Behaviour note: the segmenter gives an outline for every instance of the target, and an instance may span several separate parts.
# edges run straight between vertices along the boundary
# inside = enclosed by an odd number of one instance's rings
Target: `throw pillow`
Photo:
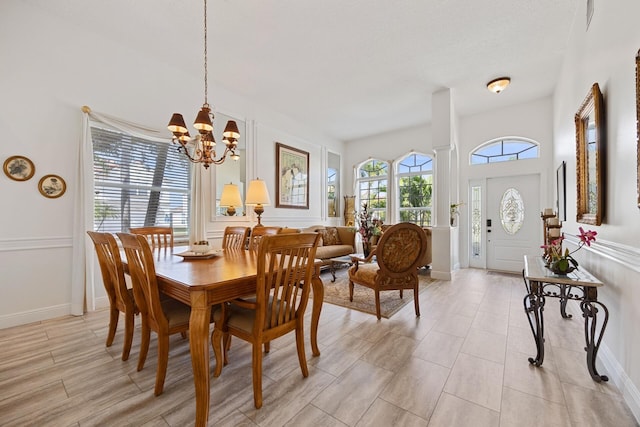
[[[322,231],[323,243],[324,246],[338,245],[342,244],[337,229],[334,227],[329,227]]]

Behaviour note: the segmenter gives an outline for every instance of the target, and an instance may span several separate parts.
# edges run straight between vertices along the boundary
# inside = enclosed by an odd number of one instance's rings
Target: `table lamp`
[[[261,215],[264,211],[263,206],[267,206],[271,204],[270,197],[267,188],[266,183],[258,178],[249,182],[245,203],[248,206],[254,206],[254,211],[257,215],[258,219],[258,223],[255,227],[261,227]]]
[[[220,207],[226,207],[226,215],[230,216],[234,216],[236,213],[236,207],[242,206],[242,202],[240,192],[238,186],[234,184],[230,183],[224,185],[220,200]]]

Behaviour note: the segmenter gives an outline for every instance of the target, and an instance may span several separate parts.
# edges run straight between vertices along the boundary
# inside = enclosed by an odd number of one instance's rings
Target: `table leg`
[[[568,303],[567,294],[567,285],[563,284],[559,284],[560,290],[560,308],[561,316],[564,318],[572,318],[572,314],[567,314],[566,311],[567,301]]]
[[[312,352],[313,356],[319,356],[320,353],[317,341],[317,335],[319,320],[323,303],[324,293],[324,286],[319,276],[320,274],[320,267],[318,266],[314,269],[314,274],[311,282],[313,294],[313,301],[311,321],[311,331],[310,329]]]
[[[332,261],[330,261],[329,265],[329,269],[332,276],[332,278],[331,282],[334,283],[335,283],[336,277],[336,263]]]
[[[209,364],[209,330],[211,307],[207,304],[206,293],[202,291],[193,291],[191,295],[190,336],[190,349],[196,396],[196,426],[206,426],[208,422],[210,395]]]
[[[596,367],[596,359],[603,335],[608,322],[609,313],[607,307],[603,304],[597,301],[597,288],[585,289],[585,300],[580,304],[585,322],[585,337],[586,345],[585,349],[587,353],[587,364],[589,372],[593,380],[597,382],[608,381],[608,376],[599,374]],[[597,315],[599,312],[598,306],[604,311],[604,319],[598,331],[598,322]]]
[[[527,314],[532,333],[535,340],[537,352],[536,358],[530,358],[528,359],[530,363],[536,366],[541,366],[544,359],[544,322],[543,315],[545,302],[545,298],[542,292],[542,284],[537,282],[530,282],[530,293],[526,295],[523,301],[525,312]]]

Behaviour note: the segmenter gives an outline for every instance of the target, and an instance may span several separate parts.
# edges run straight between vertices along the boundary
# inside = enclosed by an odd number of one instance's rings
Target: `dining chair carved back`
[[[250,250],[258,250],[261,238],[266,235],[275,235],[280,233],[282,227],[272,226],[255,226],[251,231],[249,247]]]
[[[164,226],[147,226],[143,227],[130,228],[130,233],[134,234],[143,235],[145,236],[150,244],[152,250],[157,249],[173,249],[174,245],[174,235],[172,227]]]
[[[383,233],[375,249],[366,260],[353,257],[354,263],[348,272],[349,278],[349,285],[350,301],[353,301],[354,283],[373,289],[375,294],[376,316],[381,319],[379,291],[398,290],[402,299],[404,289],[413,289],[415,310],[416,316],[420,316],[418,292],[418,269],[421,265],[427,246],[427,238],[425,233],[419,226],[406,222],[393,225]],[[369,262],[375,257],[377,262]]]
[[[234,300],[228,304],[224,305],[214,313],[215,326],[212,335],[212,344],[217,361],[227,363],[228,341],[231,335],[252,343],[252,365],[254,404],[259,409],[262,405],[262,345],[265,344],[265,351],[269,351],[266,343],[295,330],[298,359],[303,376],[308,377],[308,369],[305,356],[303,327],[305,311],[309,297],[316,250],[319,240],[318,233],[266,235],[261,239],[257,254],[256,298]],[[216,377],[220,375],[223,363],[217,363],[214,373]]]
[[[139,312],[131,289],[127,288],[124,275],[124,271],[117,243],[113,234],[90,231],[86,231],[93,242],[95,247],[105,289],[109,300],[110,312],[109,328],[106,343],[107,348],[111,346],[116,333],[120,312],[124,313],[125,321],[125,332],[122,356],[123,361],[128,360],[132,343],[134,327],[134,318]]]
[[[222,246],[223,249],[245,249],[247,242],[248,237],[251,229],[249,227],[233,226],[226,226],[223,237]]]
[[[168,361],[169,343],[169,336],[176,333],[181,333],[184,338],[189,327],[190,307],[172,298],[167,297],[161,298],[157,283],[154,261],[151,248],[145,236],[136,234],[118,233],[127,258],[127,262],[132,281],[135,299],[140,311],[142,322],[142,337],[137,370],[140,371],[144,366],[149,347],[151,329],[158,335],[158,360],[154,392],[156,396],[162,394]]]

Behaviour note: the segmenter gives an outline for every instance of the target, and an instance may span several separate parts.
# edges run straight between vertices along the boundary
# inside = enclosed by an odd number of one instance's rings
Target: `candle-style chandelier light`
[[[222,164],[228,155],[235,161],[240,157],[236,151],[240,135],[236,122],[232,120],[228,121],[223,134],[223,141],[225,145],[225,149],[222,155],[216,159],[215,140],[213,133],[213,120],[214,116],[208,103],[208,89],[207,76],[208,72],[207,41],[207,0],[204,0],[204,86],[205,92],[204,103],[193,124],[199,133],[193,139],[189,133],[182,114],[174,112],[168,125],[168,129],[173,133],[173,142],[179,144],[178,151],[184,153],[192,163],[202,163],[206,170],[212,164]]]

